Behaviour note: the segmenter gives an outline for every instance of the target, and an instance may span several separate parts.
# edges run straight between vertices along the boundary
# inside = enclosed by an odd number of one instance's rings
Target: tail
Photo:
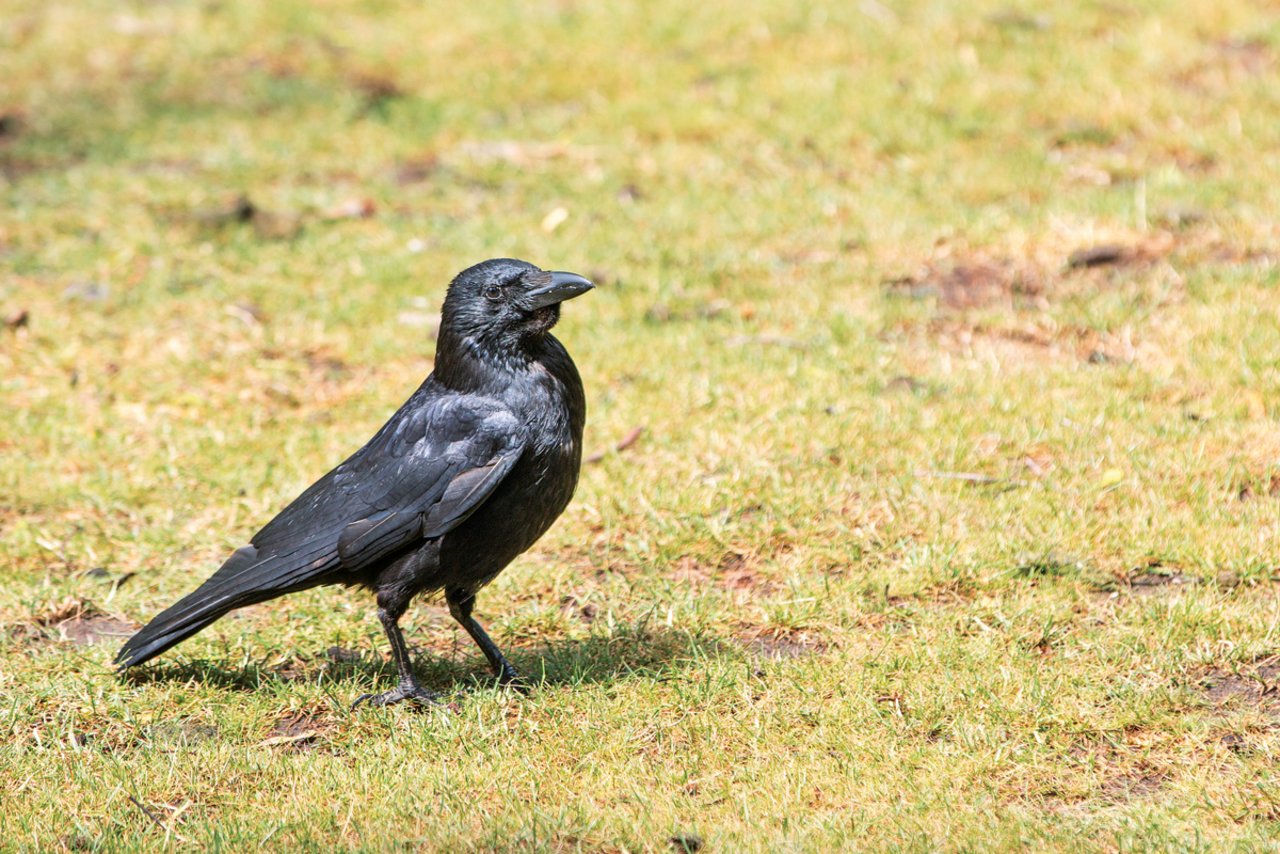
[[[115,663],[120,670],[141,664],[174,646],[233,610],[323,583],[324,563],[336,564],[336,558],[321,554],[312,555],[312,563],[303,565],[309,572],[297,572],[297,555],[290,555],[287,562],[276,556],[260,557],[257,549],[251,545],[237,550],[218,571],[198,588],[158,615],[125,643],[115,658]]]

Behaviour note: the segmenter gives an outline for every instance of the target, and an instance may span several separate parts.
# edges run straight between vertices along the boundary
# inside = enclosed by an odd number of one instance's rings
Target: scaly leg
[[[398,620],[404,611],[403,607],[391,611],[380,604],[378,615],[391,646],[393,659],[399,673],[399,683],[396,688],[379,694],[365,694],[356,699],[351,708],[353,712],[358,706],[367,701],[376,706],[387,706],[409,699],[424,704],[433,704],[439,702],[438,695],[423,688],[418,682],[413,669],[411,657],[402,633],[398,625]]]
[[[504,656],[484,630],[472,616],[475,600],[475,594],[456,589],[448,589],[445,596],[451,615],[468,633],[484,654],[491,666],[499,684],[514,687],[522,691],[528,691],[529,685]]]

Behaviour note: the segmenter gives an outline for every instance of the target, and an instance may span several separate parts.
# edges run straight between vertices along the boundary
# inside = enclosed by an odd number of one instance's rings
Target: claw
[[[527,694],[531,693],[533,687],[532,683],[523,676],[510,665],[506,664],[497,675],[497,681],[500,686],[509,688],[521,694]]]
[[[407,700],[412,700],[424,706],[435,705],[441,703],[439,695],[427,690],[416,684],[402,684],[391,690],[378,694],[363,694],[355,700],[351,707],[352,713],[363,703],[367,702],[375,706],[388,706]]]

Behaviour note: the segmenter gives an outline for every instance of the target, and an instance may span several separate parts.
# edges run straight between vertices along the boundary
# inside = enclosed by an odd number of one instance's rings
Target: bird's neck
[[[515,376],[526,373],[533,369],[550,336],[545,335],[513,347],[507,342],[497,342],[466,336],[442,329],[438,338],[434,372],[437,380],[447,387],[459,391],[476,392],[501,390],[509,386]]]

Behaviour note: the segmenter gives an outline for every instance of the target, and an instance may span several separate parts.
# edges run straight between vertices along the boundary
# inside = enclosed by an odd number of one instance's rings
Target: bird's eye
[[[488,285],[484,290],[484,296],[491,301],[499,301],[502,297],[502,289],[497,285]]]

